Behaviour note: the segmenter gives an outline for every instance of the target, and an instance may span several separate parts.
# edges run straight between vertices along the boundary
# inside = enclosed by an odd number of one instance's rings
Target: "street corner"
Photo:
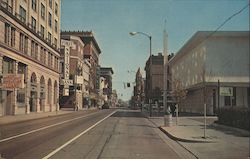
[[[176,126],[164,127],[166,126],[161,126],[158,128],[170,138],[173,140],[178,141],[192,143],[214,143],[218,142],[218,138],[214,136],[205,136],[207,137],[202,136],[199,134],[196,135],[194,132],[190,132],[183,130],[182,130]]]

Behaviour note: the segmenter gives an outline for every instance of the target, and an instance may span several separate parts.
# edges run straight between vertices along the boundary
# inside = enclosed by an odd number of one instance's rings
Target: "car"
[[[102,106],[102,109],[109,109],[109,107],[108,103],[104,103]]]

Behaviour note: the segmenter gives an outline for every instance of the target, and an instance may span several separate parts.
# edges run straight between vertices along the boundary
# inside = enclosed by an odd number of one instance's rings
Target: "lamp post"
[[[150,76],[149,77],[151,78],[151,73],[152,69],[151,71],[152,63],[152,56],[151,58],[152,52],[152,37],[149,35],[143,32],[131,32],[129,33],[132,37],[133,36],[137,34],[140,34],[145,36],[149,38],[150,44],[150,58],[149,56],[150,62],[149,66],[150,70],[149,74]],[[152,89],[151,82],[149,86],[150,86],[149,103],[150,118],[152,115],[152,111],[151,102],[151,98],[150,100],[152,92],[150,91],[152,90],[151,87]],[[151,81],[150,79],[149,81]]]

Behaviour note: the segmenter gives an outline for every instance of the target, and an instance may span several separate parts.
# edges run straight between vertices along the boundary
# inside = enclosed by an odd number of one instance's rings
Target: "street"
[[[187,152],[177,144],[173,145],[172,141],[167,141],[166,136],[159,133],[159,130],[146,118],[138,111],[108,109],[108,110],[95,111],[88,113],[84,111],[80,111],[64,115],[33,120],[3,125],[0,126],[1,133],[0,148],[0,153],[2,158],[10,159],[11,158],[29,159],[40,158],[66,159],[89,158],[93,159],[102,158],[122,158],[127,159],[140,158],[157,159],[170,158],[177,159]]]

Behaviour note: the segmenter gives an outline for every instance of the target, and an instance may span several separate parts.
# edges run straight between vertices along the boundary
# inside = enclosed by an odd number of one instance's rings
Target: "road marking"
[[[89,115],[82,116],[68,120],[62,122],[47,126],[37,129],[24,133],[10,137],[3,139],[0,140],[0,143],[6,141],[10,140],[23,136],[36,132],[46,129],[53,127],[69,122],[79,119],[87,117],[98,113],[99,112],[94,112],[96,113],[87,114]]]
[[[118,111],[116,110],[114,111],[107,116],[96,123],[87,129],[76,136],[61,146],[50,153],[46,156],[41,159],[48,159],[58,152],[59,151],[68,145],[72,142],[74,141],[89,131],[96,126],[102,122],[106,119],[110,117],[112,115]]]

